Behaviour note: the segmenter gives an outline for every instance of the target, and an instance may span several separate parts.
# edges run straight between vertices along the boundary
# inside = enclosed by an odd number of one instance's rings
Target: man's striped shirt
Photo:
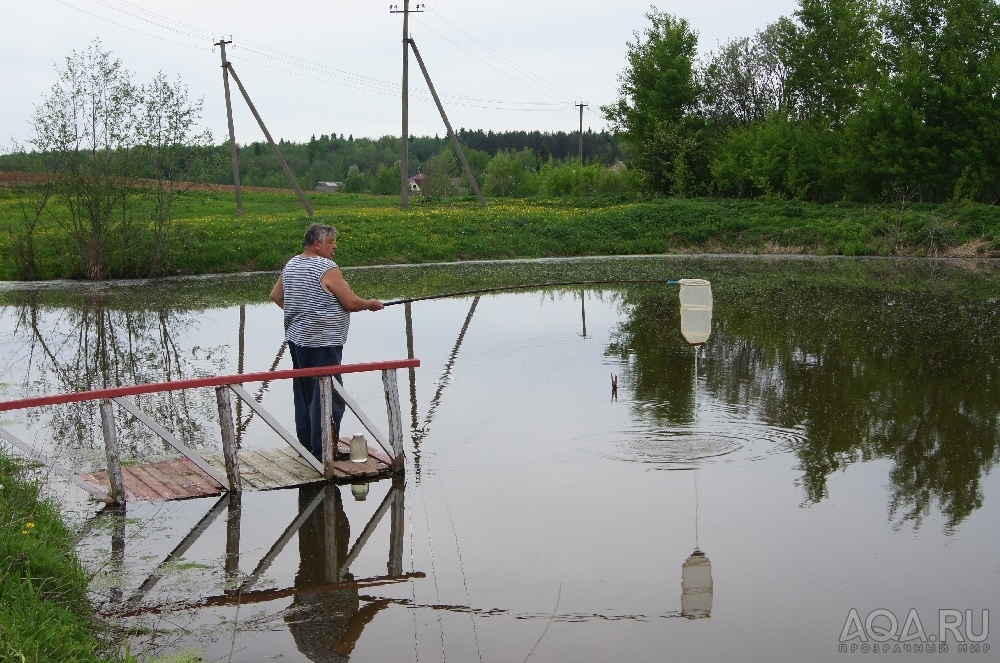
[[[288,262],[282,272],[285,338],[296,345],[308,347],[343,346],[347,338],[351,315],[341,305],[337,298],[322,287],[321,278],[326,271],[338,267],[334,261],[321,257],[304,257],[298,254]]]

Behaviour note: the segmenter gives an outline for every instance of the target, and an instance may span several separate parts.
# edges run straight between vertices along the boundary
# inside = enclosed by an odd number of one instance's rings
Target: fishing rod
[[[384,302],[383,306],[389,306],[427,300],[500,291],[536,288],[555,286],[633,283],[658,283],[672,285],[680,284],[678,280],[647,279],[616,279],[614,280],[594,280],[538,283],[494,287],[471,290],[429,295]]]

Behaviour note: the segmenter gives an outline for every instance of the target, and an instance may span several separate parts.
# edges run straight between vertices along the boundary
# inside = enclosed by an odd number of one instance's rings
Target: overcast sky
[[[227,134],[219,51],[212,44],[222,36],[233,40],[226,52],[273,136],[301,142],[325,133],[372,137],[401,133],[402,15],[389,14],[390,3],[365,0],[244,0],[235,3],[212,0],[1,0],[6,31],[0,46],[0,76],[4,93],[0,108],[0,149],[30,139],[32,114],[55,80],[55,70],[73,50],[82,51],[97,37],[134,75],[136,83],[147,82],[159,71],[182,80],[193,98],[204,99],[202,122],[221,143]],[[485,3],[466,0],[427,0],[424,12],[411,14],[410,30],[453,126],[496,131],[512,130],[573,131],[579,126],[579,102],[586,104],[583,127],[598,131],[606,126],[599,108],[615,100],[628,42],[648,25],[649,0],[509,0]],[[796,0],[678,0],[653,3],[660,9],[686,19],[699,35],[699,50],[704,53],[733,38],[748,36],[796,8]],[[445,129],[412,53],[410,59],[410,134],[445,136]],[[233,85],[236,138],[240,144],[262,139],[263,134]]]

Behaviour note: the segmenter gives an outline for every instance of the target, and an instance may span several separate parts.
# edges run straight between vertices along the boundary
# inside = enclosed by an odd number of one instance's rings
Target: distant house
[[[609,167],[610,172],[619,173],[627,169],[627,165],[620,159],[615,161],[615,163]]]
[[[408,179],[410,190],[416,192],[420,192],[421,188],[420,186],[423,182],[426,176],[422,173],[418,173]]]
[[[317,191],[335,193],[343,186],[343,182],[337,182],[328,181],[324,182],[317,182],[314,188]]]

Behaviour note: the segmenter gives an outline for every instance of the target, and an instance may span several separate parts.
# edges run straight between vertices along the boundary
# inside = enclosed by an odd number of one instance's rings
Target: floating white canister
[[[710,337],[713,305],[713,299],[710,281],[702,279],[679,279],[680,291],[681,315],[681,332],[688,343],[698,346],[704,343]]]
[[[687,558],[682,567],[682,586],[681,609],[682,616],[691,619],[707,618],[711,616],[714,589],[713,586],[711,562],[703,552],[697,549]]]

